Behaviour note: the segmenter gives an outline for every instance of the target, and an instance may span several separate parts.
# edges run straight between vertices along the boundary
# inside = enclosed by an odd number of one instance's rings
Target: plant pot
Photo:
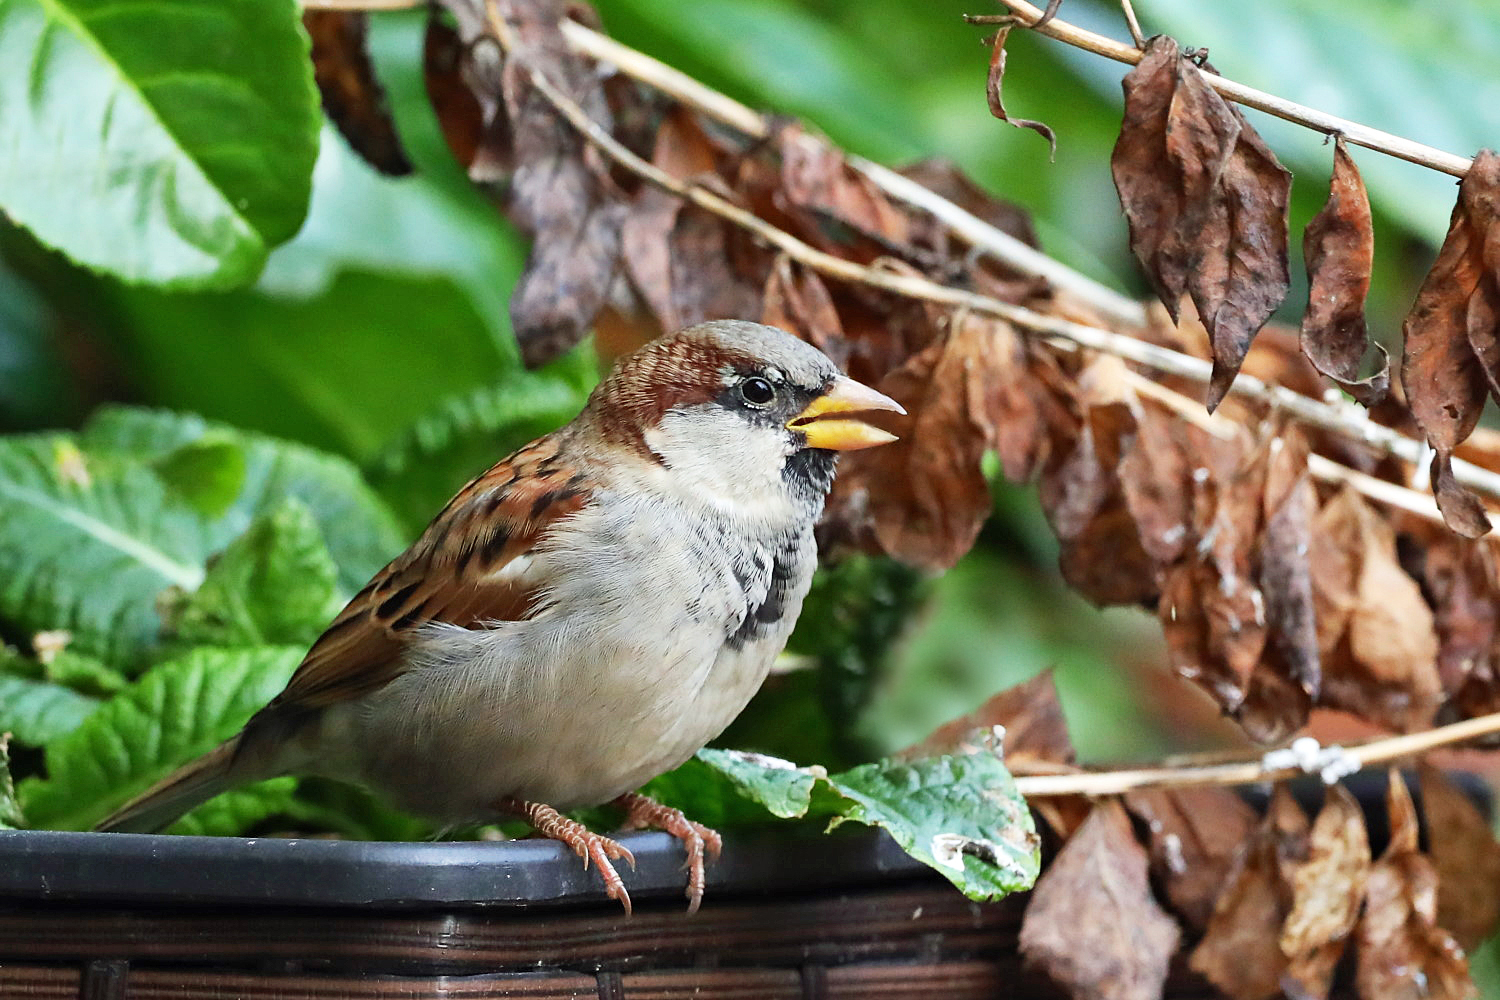
[[[622,837],[639,864],[625,875],[637,912],[627,918],[572,853],[552,842],[391,843],[0,831],[0,997],[57,1000],[149,1000],[497,997],[556,998],[921,998],[932,1000],[1053,995],[1023,975],[1015,943],[1024,896],[986,905],[971,902],[877,831],[851,830],[832,836],[783,835],[732,839],[710,871],[708,894],[701,913],[685,914],[681,845],[662,833]],[[1174,977],[1169,997],[1207,996],[1181,977]]]

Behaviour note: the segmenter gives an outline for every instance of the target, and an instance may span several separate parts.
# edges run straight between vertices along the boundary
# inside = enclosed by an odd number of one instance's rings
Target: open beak
[[[808,447],[832,450],[856,450],[889,443],[898,439],[895,435],[848,415],[872,411],[889,411],[905,415],[906,411],[900,404],[883,394],[845,376],[839,376],[829,390],[812,401],[805,409],[790,420],[786,426],[805,435]]]

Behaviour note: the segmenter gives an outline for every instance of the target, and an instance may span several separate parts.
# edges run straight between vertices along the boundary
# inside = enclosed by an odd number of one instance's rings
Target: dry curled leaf
[[[1304,253],[1309,283],[1309,304],[1301,326],[1301,350],[1322,375],[1329,377],[1366,407],[1376,405],[1389,391],[1389,360],[1383,347],[1370,341],[1365,319],[1365,301],[1369,290],[1374,254],[1374,238],[1369,200],[1361,177],[1340,136],[1336,138],[1329,198],[1304,232]],[[1362,359],[1370,345],[1380,354],[1380,370],[1366,379],[1357,377]]]
[[[959,743],[976,729],[989,729],[997,725],[1005,728],[1003,751],[1008,769],[1023,772],[1032,761],[1064,766],[1075,761],[1075,752],[1070,740],[1051,670],[1046,670],[1034,677],[994,695],[973,712],[942,725],[921,742],[901,752],[898,756],[907,759],[936,756],[952,752]]]
[[[1474,949],[1489,937],[1500,917],[1500,851],[1489,821],[1470,798],[1437,769],[1424,763],[1420,770],[1421,791],[1432,862],[1438,877],[1436,920],[1465,949]]]
[[[1011,27],[1005,25],[994,36],[987,80],[986,91],[989,108],[993,116],[1017,127],[1032,130],[1047,140],[1049,144],[1049,158],[1055,159],[1057,142],[1054,131],[1041,121],[1010,116],[1005,109],[1002,98],[1002,83],[1007,57],[1005,47]]]
[[[1131,248],[1175,321],[1184,292],[1190,295],[1210,336],[1214,366],[1207,398],[1208,409],[1216,409],[1237,373],[1254,336],[1285,296],[1289,286],[1287,228],[1290,176],[1243,117],[1208,85],[1200,68],[1181,55],[1174,39],[1159,35],[1148,42],[1140,64],[1125,77],[1125,115],[1110,167],[1129,225]]]
[[[1312,827],[1306,860],[1291,867],[1293,905],[1280,932],[1280,947],[1288,962],[1285,978],[1296,986],[1287,992],[1306,1000],[1327,1000],[1335,970],[1358,919],[1372,860],[1362,811],[1356,799],[1340,784],[1327,788],[1325,802]]]
[[[1419,728],[1430,719],[1444,692],[1437,668],[1438,645],[1433,615],[1416,581],[1405,572],[1397,558],[1395,531],[1351,488],[1344,488],[1326,503],[1315,520],[1310,562],[1319,626],[1319,647],[1325,651],[1322,702],[1397,729]]]
[[[1164,887],[1168,900],[1191,928],[1200,932],[1206,927],[1240,847],[1256,824],[1256,816],[1244,800],[1226,787],[1202,786],[1176,789],[1142,789],[1126,793],[1125,802],[1130,811],[1146,825],[1149,834],[1152,871],[1157,882]]]
[[[367,16],[363,11],[304,10],[302,16],[304,26],[311,40],[311,55],[315,77],[325,112],[355,152],[382,173],[392,176],[411,174],[412,166],[404,151],[389,110],[385,92],[376,75],[366,46]]]
[[[1294,872],[1308,854],[1308,820],[1283,783],[1276,787],[1265,815],[1236,862],[1217,901],[1204,936],[1191,955],[1188,964],[1232,1000],[1267,1000],[1281,995],[1282,977],[1289,963],[1280,946],[1281,933],[1294,902]]]
[[[848,367],[849,348],[833,299],[822,279],[817,273],[781,254],[773,266],[763,296],[761,322],[790,331],[820,349],[842,368]]]
[[[1151,896],[1146,853],[1135,838],[1125,809],[1115,801],[1100,802],[1047,868],[1032,893],[1020,930],[1020,950],[1027,964],[1040,970],[1077,1000],[1158,1000],[1180,936],[1178,925]]]
[[[1418,824],[1410,796],[1397,770],[1391,769],[1386,803],[1391,827],[1391,842],[1368,874],[1363,915],[1357,929],[1356,985],[1361,1000],[1466,1000],[1477,996],[1464,952],[1450,934],[1437,924],[1437,874],[1430,860],[1418,851]]]
[[[1436,453],[1432,469],[1434,492],[1448,526],[1469,538],[1490,530],[1480,502],[1452,477],[1451,453],[1477,426],[1487,392],[1500,394],[1500,313],[1494,307],[1500,292],[1500,234],[1495,203],[1500,196],[1500,155],[1483,149],[1461,183],[1448,234],[1403,323],[1405,341],[1401,378],[1411,410]]]
[[[445,140],[455,159],[477,183],[498,180],[510,173],[508,123],[501,111],[498,96],[470,86],[463,76],[467,58],[466,48],[458,33],[442,19],[435,9],[430,11],[424,38],[423,76],[428,98]],[[501,158],[498,162],[478,163],[481,148]],[[499,128],[503,134],[485,141],[486,128]]]

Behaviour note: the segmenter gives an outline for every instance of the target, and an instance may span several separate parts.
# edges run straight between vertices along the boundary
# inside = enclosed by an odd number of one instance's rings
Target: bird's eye
[[[764,406],[772,401],[775,396],[775,389],[767,379],[759,377],[751,377],[742,381],[739,386],[739,392],[742,398],[749,404],[755,406]]]

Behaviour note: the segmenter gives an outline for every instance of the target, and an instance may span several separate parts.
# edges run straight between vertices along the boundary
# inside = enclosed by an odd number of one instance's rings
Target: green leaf
[[[553,374],[516,371],[495,384],[449,399],[379,451],[380,460],[369,469],[370,481],[415,530],[423,526],[463,484],[512,451],[568,421],[582,408],[588,392],[576,379]]]
[[[98,700],[78,693],[68,687],[47,681],[33,679],[7,672],[0,672],[0,733],[11,733],[19,743],[39,748],[77,728],[100,705]]]
[[[1030,811],[1017,790],[996,749],[906,762],[880,761],[829,777],[829,785],[853,803],[832,825],[848,820],[885,828],[908,854],[937,870],[973,900],[991,900],[1032,887],[1040,871],[1040,843]]]
[[[20,783],[19,796],[32,826],[43,829],[88,829],[110,811],[175,768],[208,751],[238,731],[253,713],[281,691],[305,652],[300,646],[245,649],[200,649],[151,669],[129,688],[94,712],[82,725],[47,748],[47,779],[29,778]]]
[[[0,150],[0,208],[36,235],[83,265],[130,280],[185,288],[244,284],[259,272],[270,248],[292,236],[306,212],[320,116],[308,55],[294,0],[237,0],[233,3],[204,3],[197,0],[0,0]]]
[[[108,698],[128,685],[128,680],[123,673],[92,657],[86,656],[71,648],[56,652],[42,667],[42,674],[48,681],[68,687],[81,694],[97,698]]]
[[[230,791],[201,804],[170,826],[166,832],[181,835],[226,836],[241,835],[270,817],[294,813],[298,778],[284,775]]]
[[[88,451],[155,462],[188,444],[231,440],[243,449],[245,463],[244,486],[236,501],[207,527],[206,552],[221,551],[248,529],[254,519],[292,497],[309,508],[338,568],[340,589],[352,593],[404,546],[404,536],[390,512],[349,461],[290,442],[233,429],[192,415],[125,407],[106,407],[98,411],[82,431],[80,442]]]
[[[15,829],[24,825],[24,819],[15,792],[9,766],[9,738],[0,732],[0,829]]]
[[[203,584],[186,601],[172,630],[176,639],[191,645],[248,646],[271,644],[310,644],[319,636],[338,609],[335,566],[309,508],[290,497],[257,520],[211,564]]]
[[[156,595],[171,585],[190,591],[200,584],[209,541],[202,521],[166,491],[157,477],[139,463],[96,461],[63,435],[29,435],[0,440],[0,567],[0,617],[25,632],[62,628],[71,632],[76,650],[116,663],[135,662],[155,640],[159,622],[153,605]]]
[[[205,517],[211,519],[223,516],[239,496],[245,483],[246,463],[243,448],[234,440],[214,435],[207,435],[201,440],[189,443],[164,455],[152,463],[157,474],[175,493]]]
[[[783,818],[801,817],[807,813],[816,780],[826,776],[820,769],[800,767],[775,757],[741,751],[704,748],[698,752],[697,758],[726,777],[740,794],[763,806],[774,815]]]
[[[971,899],[990,900],[1031,887],[1040,872],[1039,841],[1030,812],[1002,761],[999,743],[982,730],[974,752],[913,761],[881,761],[829,776],[819,768],[799,768],[783,760],[745,752],[704,749],[696,756],[738,792],[784,818],[827,814],[830,830],[848,820],[885,828],[907,853],[943,874]]]

